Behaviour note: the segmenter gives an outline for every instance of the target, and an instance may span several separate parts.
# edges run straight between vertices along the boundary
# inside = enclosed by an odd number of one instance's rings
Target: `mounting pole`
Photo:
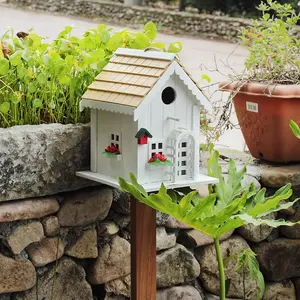
[[[132,197],[131,200],[131,300],[156,300],[156,211],[153,209],[139,202]]]

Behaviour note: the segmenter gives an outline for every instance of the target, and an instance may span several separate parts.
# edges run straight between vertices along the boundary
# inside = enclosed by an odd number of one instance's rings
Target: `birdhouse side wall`
[[[197,99],[186,86],[179,76],[174,73],[163,86],[158,89],[153,98],[147,105],[147,107],[138,121],[138,128],[146,128],[154,137],[148,139],[148,145],[140,145],[138,148],[138,178],[141,183],[146,183],[170,181],[174,178],[174,168],[167,166],[163,166],[155,167],[148,163],[152,153],[157,152],[162,152],[167,158],[171,160],[175,153],[171,151],[169,146],[173,143],[172,138],[176,130],[185,130],[192,133],[196,137],[193,152],[199,150],[200,126],[200,107]],[[175,91],[176,97],[173,103],[167,105],[162,100],[162,91],[168,87],[172,87]],[[156,144],[156,148],[159,143],[163,144],[163,149],[152,149],[152,144]],[[193,162],[198,170],[197,162]],[[194,157],[199,161],[199,153],[198,158]]]
[[[135,135],[137,131],[137,125],[133,120],[133,116],[106,111],[98,110],[97,113],[97,168],[95,172],[116,178],[119,176],[129,180],[129,173],[132,172],[137,175],[137,145]],[[115,156],[105,156],[103,153],[107,147],[113,144],[119,147],[120,154]]]

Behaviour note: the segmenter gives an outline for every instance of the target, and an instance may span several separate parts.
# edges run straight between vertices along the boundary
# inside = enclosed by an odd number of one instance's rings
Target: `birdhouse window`
[[[176,98],[176,94],[175,90],[171,87],[168,87],[164,89],[161,96],[162,100],[164,104],[169,105],[174,102]]]
[[[116,150],[117,148],[120,152],[121,146],[120,134],[113,133],[112,132],[111,137],[110,145],[116,147]]]
[[[158,153],[161,154],[163,154],[163,142],[161,142],[155,141],[157,142],[152,142],[151,145],[151,157],[152,157]]]

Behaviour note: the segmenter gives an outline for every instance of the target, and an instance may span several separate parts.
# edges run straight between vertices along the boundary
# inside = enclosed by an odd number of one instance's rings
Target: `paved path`
[[[157,39],[164,42],[179,41],[183,43],[183,50],[180,54],[181,61],[196,80],[200,80],[201,74],[205,73],[209,74],[215,82],[226,78],[217,72],[209,72],[206,70],[201,70],[202,63],[209,69],[215,69],[215,59],[218,64],[220,71],[225,74],[230,73],[229,69],[225,67],[223,63],[233,51],[235,49],[229,60],[231,66],[237,70],[241,70],[243,66],[243,61],[246,54],[246,50],[242,48],[236,49],[234,44],[222,42],[206,40],[190,37],[159,34]],[[14,28],[15,32],[22,31],[26,31],[33,27],[36,32],[51,39],[55,38],[57,34],[67,25],[75,25],[74,33],[78,35],[83,33],[87,29],[94,27],[98,22],[91,20],[72,17],[61,16],[44,13],[11,8],[0,2],[0,37],[6,30],[7,26]],[[243,146],[243,139],[239,130],[232,130],[224,135],[220,140],[219,144],[242,150]],[[220,99],[220,93],[214,94],[214,100]],[[112,26],[117,29],[121,28],[117,26]]]

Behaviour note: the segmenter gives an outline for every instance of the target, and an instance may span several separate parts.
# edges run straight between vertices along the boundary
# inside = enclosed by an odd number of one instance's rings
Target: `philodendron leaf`
[[[295,136],[300,139],[300,129],[299,125],[295,122],[291,120],[290,123],[290,127],[292,130]]]
[[[157,210],[170,215],[189,226],[215,239],[219,239],[223,235],[246,224],[252,224],[256,226],[264,224],[275,228],[281,226],[291,226],[295,224],[284,220],[271,220],[263,218],[269,214],[290,207],[299,200],[297,199],[292,202],[283,201],[289,199],[292,194],[291,185],[287,185],[278,190],[273,196],[265,198],[265,188],[258,192],[253,184],[245,187],[241,183],[246,172],[246,166],[238,170],[237,169],[234,161],[230,161],[227,180],[224,179],[221,168],[219,164],[219,153],[216,151],[211,151],[208,161],[208,171],[209,175],[217,177],[220,181],[209,189],[210,194],[202,199],[197,191],[187,192],[186,196],[174,191],[167,191],[166,187],[162,184],[159,192],[148,194],[142,186],[138,184],[136,177],[130,173],[131,184],[126,182],[123,178],[119,178],[119,184],[122,190],[129,193],[139,201]]]

